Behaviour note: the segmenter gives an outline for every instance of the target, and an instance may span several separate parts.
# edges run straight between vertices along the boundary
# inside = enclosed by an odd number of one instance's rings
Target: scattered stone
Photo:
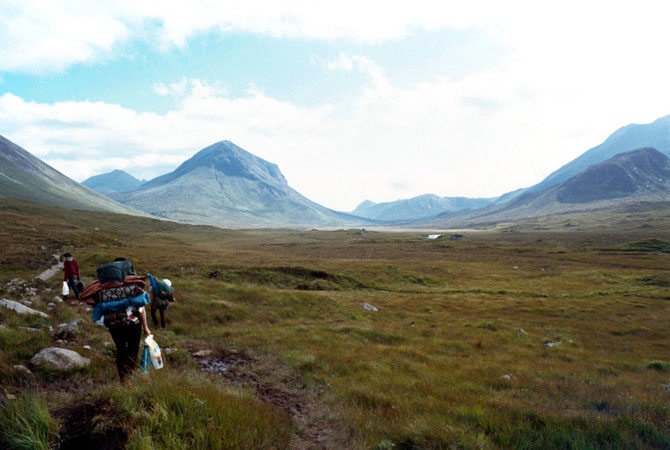
[[[30,306],[34,303],[32,301],[26,300],[22,300],[19,302],[26,306]]]
[[[213,279],[217,279],[219,275],[220,275],[218,271],[214,270],[216,271],[212,271],[208,276],[208,278]]]
[[[22,365],[14,365],[13,368],[15,371],[24,373],[28,375],[31,375],[32,373],[26,366]]]
[[[193,356],[196,357],[206,357],[211,355],[212,354],[212,350],[201,350],[199,351],[194,353]]]
[[[519,267],[515,265],[515,266],[512,267],[514,268],[512,269],[517,270]]]
[[[370,311],[378,311],[378,308],[366,302],[365,302],[361,305],[363,309]]]
[[[30,332],[40,332],[40,330],[36,328],[32,327],[27,327],[19,326],[16,328],[21,329]]]
[[[20,314],[35,314],[44,317],[48,317],[48,315],[44,313],[30,308],[18,302],[6,299],[0,299],[0,307],[4,307],[15,311]]]
[[[93,309],[90,307],[86,307],[85,310],[87,312],[89,312]]]
[[[558,341],[554,342],[549,341],[544,343],[544,346],[551,347],[555,347],[562,344],[562,341]]]
[[[526,335],[528,335],[528,332],[527,332],[521,328],[518,328],[518,330],[521,334]]]
[[[452,234],[449,239],[453,241],[456,241],[464,239],[464,235],[458,234]]]
[[[509,374],[505,374],[499,377],[499,378],[504,380],[511,381],[513,377],[513,376]]]
[[[94,231],[100,231],[100,228],[96,227],[95,226]]]
[[[76,319],[69,323],[62,323],[57,325],[55,330],[54,336],[59,339],[70,339],[75,337],[79,332],[79,325],[82,321],[82,319]]]
[[[436,239],[442,236],[441,234],[434,234],[433,235],[429,235],[428,234],[427,239]]]
[[[84,345],[83,348],[87,350],[91,350],[91,347],[88,345]]]
[[[63,347],[67,345],[67,341],[60,339],[59,339],[55,341],[55,345],[60,346],[58,347]]]
[[[43,349],[39,352],[30,360],[33,365],[45,365],[59,369],[69,370],[69,369],[85,367],[91,364],[91,360],[88,358],[84,358],[76,352],[71,350],[55,347]]]
[[[542,271],[546,271],[548,268],[547,266],[543,266],[539,269]]]
[[[63,302],[63,298],[62,298],[59,296],[55,296],[54,299],[57,302]]]
[[[410,323],[410,327],[415,327],[416,326],[415,322],[411,322],[413,323]]]
[[[48,308],[53,308],[57,305],[53,302],[49,302],[47,305]]]
[[[161,349],[165,354],[169,354],[174,352],[177,351],[177,348],[167,347],[169,348],[165,348]]]

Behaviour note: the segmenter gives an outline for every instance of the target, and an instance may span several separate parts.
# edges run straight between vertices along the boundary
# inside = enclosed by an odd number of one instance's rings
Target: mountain
[[[84,186],[72,180],[54,169],[27,151],[0,135],[0,197],[19,199],[49,205],[74,209],[97,210],[136,215],[140,213]]]
[[[632,203],[670,201],[670,158],[653,148],[642,148],[620,154],[603,162],[592,166],[559,184],[540,191],[525,193],[507,203],[460,215],[442,214],[431,221],[433,225],[438,223],[442,226],[467,226],[491,224],[566,213],[606,209]]]
[[[538,184],[529,189],[532,191],[539,191],[558,184],[579,173],[591,166],[609,159],[621,153],[640,148],[651,147],[670,157],[670,115],[659,118],[651,124],[630,124],[620,128],[612,134],[601,144],[589,150],[574,160],[558,169]]]
[[[277,165],[259,158],[228,141],[222,141],[203,149],[172,172],[149,181],[136,190],[128,192],[110,193],[111,197],[123,203],[156,216],[195,223],[233,227],[331,226],[353,226],[369,224],[370,220],[331,210],[309,200],[290,187]]]
[[[477,209],[485,207],[493,203],[495,199],[477,198],[453,197],[442,197],[432,194],[425,194],[414,198],[398,200],[392,202],[376,203],[367,200],[361,203],[351,214],[372,219],[391,221],[417,220],[432,217],[447,211],[457,211],[467,209]]]
[[[134,190],[140,187],[144,182],[137,179],[123,170],[113,170],[113,171],[91,177],[80,183],[100,193],[105,194],[116,192],[121,192]]]

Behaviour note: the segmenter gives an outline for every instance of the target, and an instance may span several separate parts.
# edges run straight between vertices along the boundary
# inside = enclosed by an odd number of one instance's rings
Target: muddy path
[[[343,424],[323,401],[319,393],[306,387],[297,376],[270,366],[265,362],[241,352],[232,350],[213,353],[199,356],[192,352],[202,369],[221,378],[224,382],[253,390],[259,399],[276,407],[291,417],[296,425],[297,431],[294,436],[291,448],[295,450],[332,448],[333,449],[343,449],[352,448],[350,441],[350,433]]]

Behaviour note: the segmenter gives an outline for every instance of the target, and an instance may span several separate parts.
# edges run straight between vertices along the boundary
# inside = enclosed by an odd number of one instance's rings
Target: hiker
[[[66,281],[70,289],[70,291],[74,293],[76,299],[79,299],[80,292],[79,287],[77,282],[80,280],[80,275],[77,261],[74,258],[70,252],[63,253],[64,263],[64,281]]]
[[[137,275],[131,263],[124,258],[116,258],[114,262],[101,265],[97,270],[98,280],[86,287],[81,294],[81,299],[90,304],[94,305],[92,317],[93,321],[108,328],[116,347],[116,359],[117,369],[121,382],[125,381],[130,373],[137,367],[137,361],[142,331],[148,336],[152,333],[148,327],[145,308],[151,301],[149,294],[143,290],[145,283],[143,279]]]
[[[165,316],[170,302],[174,302],[174,291],[170,279],[156,280],[150,273],[146,276],[149,280],[151,285],[150,287],[151,303],[150,307],[151,315],[154,327],[158,327],[158,320],[155,312],[158,310],[160,314],[160,320],[161,328],[166,328],[166,320]]]

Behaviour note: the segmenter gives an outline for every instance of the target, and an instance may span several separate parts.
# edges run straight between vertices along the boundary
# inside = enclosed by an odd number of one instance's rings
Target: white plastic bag
[[[70,291],[67,281],[64,281],[63,284],[62,291],[62,295],[64,296],[69,295]]]
[[[144,341],[146,346],[149,348],[149,352],[152,364],[155,369],[161,369],[163,366],[163,362],[159,345],[153,340],[153,335],[149,335]]]

